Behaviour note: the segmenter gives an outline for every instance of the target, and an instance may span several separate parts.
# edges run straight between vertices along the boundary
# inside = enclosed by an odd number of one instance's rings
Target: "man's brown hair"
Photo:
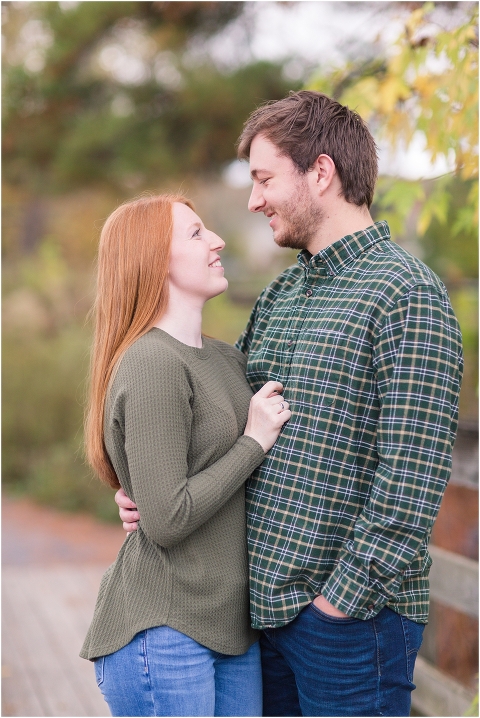
[[[251,143],[256,135],[260,134],[274,144],[282,155],[290,157],[299,171],[304,174],[310,169],[320,154],[326,154],[333,160],[341,182],[343,195],[346,201],[361,206],[371,206],[378,169],[377,149],[373,137],[361,117],[347,107],[321,93],[303,90],[298,92],[291,92],[282,100],[269,102],[256,109],[247,120],[238,142],[238,159],[249,159]]]

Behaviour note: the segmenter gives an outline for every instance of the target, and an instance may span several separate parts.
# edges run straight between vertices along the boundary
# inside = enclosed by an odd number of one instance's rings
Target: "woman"
[[[202,308],[205,302],[228,288],[219,256],[225,242],[205,228],[190,202],[180,195],[144,197],[120,206],[107,220],[100,238],[95,337],[92,356],[90,403],[86,426],[87,457],[101,479],[116,489],[121,486],[143,516],[138,530],[127,536],[116,560],[102,579],[94,616],[80,656],[95,661],[96,680],[113,715],[146,716],[261,716],[261,675],[257,634],[250,628],[244,506],[244,482],[274,443],[283,424],[291,415],[278,382],[269,382],[253,398],[244,376],[246,358],[230,345],[201,335]]]

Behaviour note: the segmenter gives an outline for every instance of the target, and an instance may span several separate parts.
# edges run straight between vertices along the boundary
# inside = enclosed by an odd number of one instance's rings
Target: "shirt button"
[[[312,296],[313,293],[311,289],[307,289],[309,290],[306,290],[305,295],[308,297]]]
[[[367,608],[371,611],[372,610],[376,607],[375,606],[374,604],[369,604]]]
[[[293,342],[291,339],[287,341],[287,345],[290,346],[294,343]]]

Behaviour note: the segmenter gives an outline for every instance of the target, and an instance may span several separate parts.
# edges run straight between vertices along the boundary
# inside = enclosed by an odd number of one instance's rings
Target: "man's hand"
[[[137,521],[141,520],[136,506],[125,493],[121,487],[115,494],[115,501],[119,507],[119,516],[123,523],[124,530],[129,534],[137,530],[138,526]]]
[[[339,617],[348,618],[347,614],[343,613],[343,612],[336,608],[326,599],[322,595],[318,595],[313,602],[316,607],[324,613],[331,616],[335,617]]]

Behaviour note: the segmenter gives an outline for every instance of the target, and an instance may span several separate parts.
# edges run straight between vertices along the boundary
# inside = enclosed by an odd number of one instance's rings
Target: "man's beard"
[[[324,210],[313,203],[308,191],[307,180],[298,182],[290,200],[282,206],[281,211],[278,215],[282,223],[282,227],[276,234],[274,231],[274,240],[277,246],[300,250],[306,249],[318,231],[325,215]]]

